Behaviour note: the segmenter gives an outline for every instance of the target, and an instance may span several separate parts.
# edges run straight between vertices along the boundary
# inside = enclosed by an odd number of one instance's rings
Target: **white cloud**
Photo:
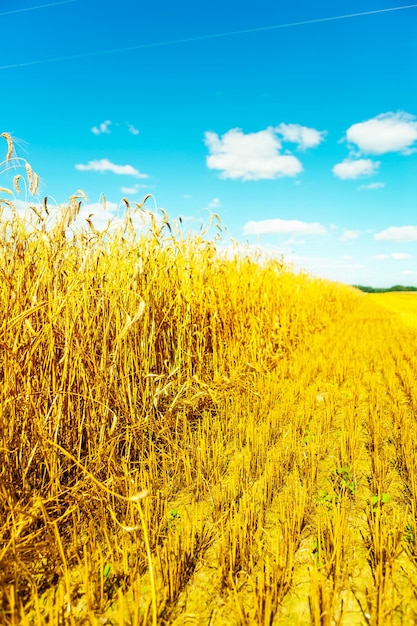
[[[335,165],[332,169],[333,173],[340,179],[355,179],[361,176],[368,176],[374,174],[377,170],[381,162],[375,162],[369,159],[360,159],[354,160],[350,159],[346,159],[343,161]]]
[[[365,269],[365,265],[358,263],[345,263],[340,261],[326,260],[321,263],[320,267],[324,270],[333,270],[337,268],[345,271],[352,272],[352,271]]]
[[[389,227],[389,228],[374,235],[374,239],[379,240],[403,241],[407,242],[412,241],[417,241],[417,226],[402,226],[398,227],[394,226]]]
[[[405,270],[400,273],[403,275],[417,275],[417,270]]]
[[[382,182],[376,182],[374,183],[359,185],[358,190],[373,190],[383,188],[385,187],[385,184]]]
[[[394,259],[395,260],[407,260],[412,258],[412,255],[407,253],[392,253],[390,254],[379,254],[374,257],[375,259],[382,260]]]
[[[76,228],[85,227],[86,223],[86,219],[89,219],[97,230],[104,230],[107,226],[110,220],[114,218],[119,205],[108,200],[106,200],[106,209],[101,202],[82,204],[80,209],[75,219],[71,223],[71,228]],[[48,214],[46,214],[42,204],[38,203],[32,203],[16,199],[13,203],[20,217],[27,219],[28,223],[36,219],[35,213],[31,210],[31,206],[35,208],[39,214],[43,216],[43,223],[47,231],[51,230],[62,217],[68,211],[69,203],[59,205],[48,204]]]
[[[108,227],[110,231],[125,225],[124,213],[126,208],[123,202],[115,203],[107,199],[105,203],[97,202],[82,204],[77,215],[70,225],[68,232],[88,229],[90,224],[98,231],[105,231]],[[32,205],[44,219],[43,223],[47,231],[51,230],[62,217],[71,212],[69,208],[69,203],[58,205],[48,205],[48,215],[46,215],[42,204],[24,201],[17,199],[13,203],[19,216],[27,221],[28,225],[36,222],[36,214],[31,209]],[[162,216],[159,212],[149,211],[135,211],[131,212],[131,219],[134,229],[139,233],[144,231],[150,227],[152,223],[151,214],[158,225],[162,223]],[[11,209],[7,206],[2,215],[7,219],[13,218]]]
[[[108,200],[106,200],[105,205],[101,202],[87,203],[82,206],[79,215],[84,214],[88,215],[90,213],[104,212],[105,213],[115,213],[119,205],[118,204]]]
[[[108,228],[112,231],[119,227],[123,227],[125,223],[124,213],[125,211],[125,206],[123,202],[119,202],[119,204],[114,203],[107,200],[105,210],[101,202],[93,203],[89,203],[81,207],[81,209],[76,221],[72,226],[85,228],[86,218],[90,220],[96,230],[102,231]],[[152,224],[151,215],[152,214],[157,224],[162,224],[162,214],[148,210],[146,211],[133,211],[130,215],[131,220],[134,230],[139,233],[147,229]]]
[[[133,195],[138,193],[140,189],[147,188],[148,188],[148,184],[135,184],[134,186],[130,187],[124,187],[126,186],[121,187],[121,193],[129,195]]]
[[[96,135],[105,134],[110,134],[110,130],[109,128],[112,123],[110,120],[106,120],[106,121],[97,126],[94,126],[91,130],[92,133]]]
[[[190,224],[203,224],[204,222],[203,218],[201,217],[186,215],[181,214],[180,216],[179,214],[179,219],[181,223],[185,224],[189,223]]]
[[[106,210],[101,202],[92,203],[88,203],[82,206],[75,222],[72,224],[75,228],[84,227],[86,220],[90,221],[95,229],[101,231],[105,230],[108,226],[110,221],[114,219],[118,206],[117,204],[106,200]]]
[[[216,209],[221,207],[221,203],[219,198],[215,197],[212,201],[208,203],[207,208],[210,209]]]
[[[407,253],[392,253],[391,256],[394,260],[400,260],[411,259],[412,257],[412,255]]]
[[[350,126],[346,133],[346,138],[349,143],[354,144],[364,153],[369,154],[381,155],[390,152],[401,152],[409,155],[412,151],[412,146],[417,140],[417,122],[416,117],[405,112],[400,111],[396,113],[390,112],[381,114],[373,118],[366,121],[354,124]]]
[[[296,124],[288,124],[282,123],[274,129],[278,134],[282,136],[283,140],[286,141],[299,144],[299,148],[303,150],[317,146],[323,141],[328,131],[319,131],[315,129]]]
[[[214,212],[216,211],[222,206],[221,203],[220,199],[217,197],[215,197],[206,205],[199,210],[204,211]]]
[[[75,166],[76,170],[85,171],[104,172],[109,171],[114,173],[118,175],[128,175],[133,176],[137,178],[149,178],[148,174],[142,173],[131,165],[120,165],[114,164],[107,159],[97,160],[88,162],[88,164],[76,164]]]
[[[128,130],[132,135],[136,135],[140,134],[140,131],[131,124],[129,123],[127,123]]]
[[[350,259],[342,258],[333,258],[331,259],[324,257],[293,255],[284,255],[284,260],[293,263],[296,269],[306,270],[316,276],[344,282],[354,282],[353,274],[362,273],[365,268],[364,264],[355,261]]]
[[[294,156],[290,154],[279,154],[282,146],[274,128],[270,127],[262,131],[245,134],[238,128],[230,129],[222,137],[213,132],[205,132],[205,143],[210,153],[206,160],[207,168],[221,170],[220,178],[226,178],[248,180],[273,179],[286,176],[293,177],[300,173],[303,169],[301,162]]]
[[[304,235],[317,235],[326,233],[325,227],[318,223],[309,223],[298,220],[271,219],[270,220],[250,221],[245,224],[243,233],[246,235],[277,234]]]
[[[121,202],[117,204],[107,200],[105,206],[100,202],[92,203],[88,203],[82,206],[80,212],[75,221],[71,226],[76,229],[84,229],[88,220],[96,230],[102,231],[108,228],[113,231],[119,227],[123,227],[125,223],[124,215],[125,209],[125,205]],[[142,232],[148,228],[151,224],[151,212],[133,211],[130,216],[133,227],[138,233]],[[161,224],[162,216],[158,213],[152,212],[157,224]]]
[[[299,239],[295,236],[296,237],[292,237],[285,242],[284,243],[283,245],[288,246],[294,246],[303,245],[306,243],[304,239]]]
[[[360,235],[360,231],[354,230],[344,229],[343,233],[340,238],[341,241],[349,241],[357,239]]]

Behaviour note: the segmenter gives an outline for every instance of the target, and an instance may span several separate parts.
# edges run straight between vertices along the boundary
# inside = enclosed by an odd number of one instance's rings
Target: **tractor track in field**
[[[298,539],[293,543],[294,553],[286,558],[290,569],[286,586],[271,613],[271,624],[313,624],[312,607],[319,589],[314,576],[317,533],[324,528],[331,529],[335,514],[341,518],[346,533],[339,547],[344,560],[336,582],[328,575],[325,585],[336,620],[341,624],[412,624],[416,613],[417,605],[409,586],[415,579],[415,568],[403,548],[398,533],[394,538],[389,529],[392,520],[402,520],[406,526],[409,505],[403,495],[403,478],[398,466],[398,454],[401,447],[401,425],[397,411],[402,406],[409,412],[415,408],[411,384],[415,372],[410,339],[414,336],[411,330],[404,331],[401,317],[377,304],[364,301],[356,311],[316,337],[305,350],[305,359],[294,358],[282,364],[273,375],[273,385],[277,392],[269,414],[258,422],[259,433],[264,437],[275,437],[264,465],[256,467],[254,452],[254,433],[246,439],[228,470],[234,475],[234,464],[239,464],[242,489],[240,497],[263,510],[261,534],[256,524],[242,534],[245,543],[256,532],[264,554],[273,554],[278,542],[283,550],[288,549],[283,538],[284,517],[292,492],[295,505],[303,508]],[[263,559],[258,555],[236,569],[233,581],[224,576],[225,543],[223,534],[226,524],[211,547],[205,566],[198,567],[183,591],[173,624],[257,624],[253,609],[257,575]],[[348,465],[352,480],[351,486],[341,486],[337,470]],[[228,524],[239,524],[239,505],[236,501],[228,511]],[[273,464],[284,466],[284,472],[275,471],[274,488],[268,492],[267,485],[273,474]],[[390,501],[372,506],[372,497],[380,497],[387,493]],[[212,572],[209,589],[203,595],[206,581],[204,569]],[[281,417],[274,428],[269,428],[272,413]],[[205,617],[196,607],[206,603]],[[378,541],[386,542],[379,553]],[[283,444],[287,439],[286,462]],[[384,549],[388,562],[384,564]]]
[[[358,625],[392,626],[414,624],[417,619],[417,464],[416,410],[417,406],[417,359],[414,353],[417,336],[413,315],[396,308],[394,299],[385,307],[383,298],[362,297],[356,308],[278,360],[271,371],[258,372],[246,400],[234,395],[215,413],[206,413],[194,429],[188,430],[187,448],[176,442],[177,490],[173,490],[172,468],[160,477],[161,492],[153,497],[163,510],[162,488],[170,495],[164,509],[170,516],[152,538],[157,625],[244,626],[354,626]],[[145,570],[113,600],[106,613],[109,625],[151,624],[150,580]],[[81,616],[85,605],[80,601],[79,624],[102,623]],[[123,609],[129,617],[122,621]]]

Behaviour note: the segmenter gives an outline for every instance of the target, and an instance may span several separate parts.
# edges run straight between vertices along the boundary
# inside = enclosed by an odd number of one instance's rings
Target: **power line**
[[[44,64],[54,62],[82,59],[98,56],[108,55],[123,52],[129,52],[143,49],[167,46],[184,43],[189,43],[245,34],[255,33],[287,28],[314,24],[359,17],[417,8],[417,4],[411,4],[402,6],[336,16],[327,17],[275,25],[217,33],[157,42],[146,43],[133,46],[91,52],[52,58],[5,65],[0,66],[0,70],[10,69]],[[61,0],[63,1],[41,6],[51,6],[77,1],[75,0]]]
[[[44,8],[52,7],[60,5],[75,2],[78,0],[58,0],[60,1],[30,7],[17,9],[5,12],[0,12],[0,17],[3,16],[19,13],[31,11]]]

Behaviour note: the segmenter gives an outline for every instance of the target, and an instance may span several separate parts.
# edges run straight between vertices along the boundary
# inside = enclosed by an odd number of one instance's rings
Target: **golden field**
[[[241,251],[226,255],[204,234],[189,236],[163,214],[158,218],[138,205],[114,228],[98,233],[90,223],[76,227],[81,197],[73,196],[51,226],[48,206],[28,208],[25,218],[13,209],[12,190],[2,189],[4,213],[0,225],[0,625],[139,625],[152,624],[251,625],[414,624],[417,620],[417,495],[416,382],[417,294],[364,294],[354,289],[291,272],[282,261],[262,259]],[[132,221],[142,214],[146,228],[139,234]],[[29,167],[28,186],[37,184]]]

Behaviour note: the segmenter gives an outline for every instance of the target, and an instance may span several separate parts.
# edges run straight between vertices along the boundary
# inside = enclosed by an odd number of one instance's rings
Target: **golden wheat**
[[[417,298],[412,294],[366,296],[353,289],[291,272],[282,261],[240,253],[228,257],[218,252],[209,234],[187,235],[166,215],[126,206],[126,220],[101,231],[78,222],[83,193],[78,191],[63,208],[36,201],[23,216],[9,200],[0,200],[5,210],[0,221],[0,456],[0,623],[5,624],[216,624],[220,625],[355,624],[414,624],[417,616],[417,550],[416,546],[417,468],[415,449]],[[11,136],[4,132],[8,162],[14,153]],[[37,179],[27,166],[28,190],[35,192]],[[136,211],[144,215],[144,230],[135,229]]]

